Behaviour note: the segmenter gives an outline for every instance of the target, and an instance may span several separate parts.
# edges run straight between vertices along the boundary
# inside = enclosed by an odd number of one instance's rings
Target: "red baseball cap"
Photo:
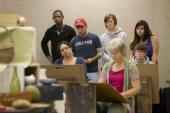
[[[87,24],[86,20],[82,18],[79,18],[75,20],[74,25],[76,26],[80,25],[81,26],[87,26]]]

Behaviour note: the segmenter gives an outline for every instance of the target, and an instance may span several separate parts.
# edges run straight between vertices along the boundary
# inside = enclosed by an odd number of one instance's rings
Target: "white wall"
[[[128,38],[131,39],[133,38],[134,27],[137,21],[141,19],[145,19],[149,24],[153,33],[159,38],[160,44],[159,58],[160,84],[162,86],[166,85],[165,80],[168,79],[170,80],[170,68],[167,66],[170,66],[170,52],[168,52],[170,40],[169,35],[170,37],[170,13],[167,12],[170,10],[169,4],[170,6],[170,0],[68,0],[12,0],[0,0],[0,12],[14,12],[26,17],[28,21],[29,25],[34,26],[37,30],[37,49],[36,47],[37,55],[37,61],[43,64],[48,63],[43,54],[41,48],[40,43],[46,29],[53,24],[52,18],[52,12],[57,9],[59,9],[63,11],[65,17],[64,20],[65,23],[73,26],[73,22],[75,18],[80,17],[86,18],[88,22],[88,30],[97,34],[100,36],[105,30],[105,27],[103,21],[105,14],[109,13],[113,13],[117,16],[118,20],[118,25],[122,27],[128,35]]]

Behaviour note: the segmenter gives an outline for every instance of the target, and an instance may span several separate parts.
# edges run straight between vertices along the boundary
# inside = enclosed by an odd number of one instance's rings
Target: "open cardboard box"
[[[57,64],[53,65],[41,65],[41,68],[45,68],[46,70],[46,74],[48,78],[54,78],[58,81],[74,81],[85,82],[85,74],[86,74],[85,70],[84,65],[79,64],[73,65],[66,65]]]

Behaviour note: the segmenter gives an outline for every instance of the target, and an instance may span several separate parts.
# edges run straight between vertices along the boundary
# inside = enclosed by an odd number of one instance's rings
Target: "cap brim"
[[[84,26],[86,25],[82,23],[78,23],[74,26]]]

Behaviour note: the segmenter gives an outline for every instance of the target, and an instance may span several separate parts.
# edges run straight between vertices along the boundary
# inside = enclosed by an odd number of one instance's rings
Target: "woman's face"
[[[116,26],[112,18],[109,18],[106,23],[105,23],[108,30],[112,30],[115,29]]]
[[[60,52],[63,57],[68,57],[72,54],[72,50],[69,46],[65,44],[61,44],[60,47]]]
[[[111,55],[112,55],[112,59],[116,61],[117,61],[123,58],[123,55],[120,50],[112,50]]]
[[[136,29],[136,34],[141,37],[142,36],[144,35],[144,26],[142,24],[140,27],[139,25]]]

